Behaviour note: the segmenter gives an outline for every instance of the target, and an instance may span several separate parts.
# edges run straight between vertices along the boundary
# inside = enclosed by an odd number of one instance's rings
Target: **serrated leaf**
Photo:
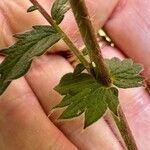
[[[105,100],[107,103],[110,110],[117,116],[118,114],[118,107],[119,103],[118,94],[118,90],[116,88],[112,87],[104,91],[107,92],[103,94],[109,95]]]
[[[89,96],[85,102],[86,107],[85,112],[85,119],[84,128],[88,127],[89,126],[101,118],[105,113],[107,109],[107,104],[105,100],[106,100],[108,95],[104,95],[105,92],[103,91],[107,90],[103,88],[99,88],[93,91],[93,92],[91,91],[88,96]]]
[[[91,86],[96,85],[97,85],[97,83],[95,79],[88,74],[84,73],[80,74],[81,75],[76,76],[72,73],[67,73],[69,74],[64,75],[61,80],[58,86],[54,87],[56,88],[54,89],[62,95],[66,95],[68,94],[72,95],[76,94],[81,91],[87,86],[90,88]],[[99,84],[98,85],[99,87]]]
[[[61,35],[56,32],[52,27],[48,26],[34,26],[32,31],[27,32],[22,34],[18,34],[14,36],[18,39],[16,43],[12,46],[1,50],[1,53],[4,53],[6,56],[5,60],[4,60],[0,66],[0,93],[1,95],[8,86],[13,79],[16,79],[22,76],[27,72],[30,67],[32,61],[35,56],[39,56],[45,53],[46,50],[61,39]]]
[[[115,58],[110,59],[106,59],[105,61],[109,69],[113,84],[117,86],[117,87],[124,88],[131,88],[143,86],[144,76],[143,78],[140,74],[143,69],[143,67],[142,65],[133,63],[134,62],[130,59],[128,59],[120,60],[120,59],[115,57]]]
[[[28,12],[34,12],[32,11],[38,10],[38,7],[34,5],[30,7],[29,7],[27,11]]]
[[[55,0],[55,1],[52,7],[51,12],[52,18],[55,20],[57,24],[60,24],[62,21],[64,17],[64,15],[70,8],[69,1],[67,0]]]
[[[65,97],[63,99],[56,107],[55,105],[54,109],[57,108],[67,107],[60,117],[60,119],[68,119],[72,118],[77,117],[83,113],[85,113],[85,128],[89,126],[95,122],[103,116],[108,108],[117,115],[118,101],[118,91],[116,88],[112,87],[106,87],[96,81],[95,78],[90,75],[86,73],[81,73],[76,75],[73,73],[68,73],[62,78],[58,86],[55,87],[55,90]]]

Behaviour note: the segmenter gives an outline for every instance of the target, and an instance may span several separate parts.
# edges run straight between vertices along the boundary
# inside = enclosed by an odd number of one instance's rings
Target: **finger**
[[[14,31],[12,33],[16,32],[16,30],[16,29],[22,31],[21,30],[19,26],[18,28],[17,26],[17,24],[14,24],[18,21],[15,22],[14,20],[14,22],[12,21],[13,22],[9,21],[13,24],[11,24],[13,28],[10,28]],[[106,125],[107,124],[103,121],[104,126],[106,126],[106,128],[103,128],[107,130],[108,128],[108,134],[107,132],[108,136],[110,132],[112,135],[113,137],[113,135]],[[117,143],[116,140],[111,140],[110,139],[110,144],[109,143],[107,147],[109,146],[109,148],[111,144],[112,145],[114,142],[113,141],[115,141],[115,143]],[[8,8],[10,7],[7,5],[6,5],[6,1],[5,0],[5,4],[4,8],[7,6],[7,7]],[[13,11],[14,10],[12,9],[7,9],[7,12],[8,10],[12,10],[12,11],[11,14]],[[20,14],[21,12],[21,10],[23,9],[19,9]],[[15,25],[17,28],[15,29],[14,27]],[[105,145],[103,144],[104,148],[105,147],[106,143]],[[17,8],[17,5],[15,5],[16,7],[14,8]],[[99,145],[97,142],[97,147]],[[13,6],[13,3],[10,5]],[[17,17],[20,18],[24,18],[22,17]],[[114,146],[115,149],[117,146]],[[38,19],[36,20],[40,20],[42,19]],[[20,22],[20,23],[21,24],[23,21]],[[6,11],[6,9],[5,12],[7,15]],[[10,21],[9,17],[9,15],[8,18]],[[43,23],[44,25],[45,20]],[[24,24],[23,27],[25,28]],[[11,19],[12,17],[12,16],[10,17]],[[15,17],[16,16],[13,17],[14,19]],[[106,138],[105,138],[106,140],[108,139]],[[102,135],[101,138],[102,140]],[[104,143],[104,141],[102,142]],[[18,3],[19,5],[19,2]],[[30,26],[30,23],[29,24]]]
[[[30,71],[27,75],[26,78],[29,84],[34,92],[37,96],[40,102],[47,113],[49,113],[50,109],[60,101],[61,99],[60,95],[53,90],[54,86],[56,86],[63,75],[69,72],[72,72],[73,69],[67,61],[63,58],[59,56],[53,55],[49,55],[47,56],[43,56],[39,59],[35,59],[37,60],[33,63],[33,66]],[[59,113],[54,113],[52,116],[51,120],[55,123],[74,144],[80,149],[91,150],[94,146],[94,149],[111,149],[109,148],[116,150],[122,149],[119,143],[111,131],[106,123],[103,119],[99,120],[96,124],[92,126],[88,129],[83,132],[83,118],[81,117],[74,120],[67,121],[63,122],[57,122],[56,118],[58,117]]]
[[[12,33],[21,32],[31,28],[32,25],[43,24],[47,24],[46,20],[44,19],[38,11],[28,14],[26,11],[32,4],[28,0],[24,1],[16,0],[11,1],[5,0],[0,2],[1,9],[9,21],[8,23],[12,31]],[[107,0],[104,4],[103,0],[96,0],[92,1],[90,0],[86,0],[94,24],[95,30],[96,30],[103,26],[104,23],[108,18],[115,6],[118,1],[119,0]],[[63,21],[61,26],[64,30],[70,37],[79,47],[83,45],[82,44],[79,32],[78,31],[74,18],[72,15],[71,11],[69,11],[66,15],[64,21]],[[50,12],[50,7],[52,6],[52,2],[54,2],[54,0],[43,0],[39,1],[45,9],[49,12]],[[58,48],[60,51],[59,47],[61,44],[61,49],[67,49],[66,45],[59,43],[56,48]],[[104,6],[100,8],[102,9],[99,9],[99,6]]]
[[[138,149],[145,150],[150,149],[149,141],[150,139],[150,128],[149,124],[150,116],[150,96],[147,91],[143,88],[135,88],[131,89],[124,89],[126,90],[120,89],[119,101],[120,100],[123,110],[127,118],[128,123],[132,131],[134,137],[136,141],[138,148]],[[108,58],[114,57],[124,58],[124,56],[121,52],[116,50],[116,49],[106,46],[103,50],[103,55]],[[111,127],[116,131],[115,127],[114,127],[111,119],[110,118]]]
[[[127,56],[131,57],[137,62],[144,64],[145,68],[144,73],[147,78],[149,83],[150,83],[150,62],[149,58],[150,54],[150,27],[149,19],[150,21],[150,13],[149,9],[150,5],[150,1],[148,0],[141,1],[137,0],[132,1],[128,0],[121,0],[120,3],[107,23],[106,22],[105,28],[108,33],[113,40],[117,45]]]
[[[14,40],[12,36],[12,29],[9,27],[7,17],[5,17],[5,16],[1,9],[0,10],[0,28],[1,26],[0,32],[0,36],[1,34],[0,39],[0,47],[9,46],[9,44],[13,43],[14,41]]]
[[[68,140],[49,120],[42,109],[37,99],[28,85],[24,78],[20,78],[12,83],[10,87],[8,89],[0,98],[0,149],[3,150],[9,150],[7,149],[15,150],[19,150],[21,149],[26,150],[41,149],[45,150],[52,149],[61,149],[65,150],[69,149],[73,150],[78,149],[69,141]]]

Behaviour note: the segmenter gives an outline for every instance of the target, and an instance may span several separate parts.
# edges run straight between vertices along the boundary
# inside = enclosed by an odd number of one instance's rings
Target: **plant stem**
[[[39,3],[37,0],[30,0],[30,1],[33,5],[38,7],[38,10],[44,17],[55,29],[56,31],[57,29],[57,32],[61,34],[63,38],[63,40],[70,49],[77,57],[80,61],[86,68],[89,73],[90,71],[90,66],[88,62],[84,57],[80,51],[78,49],[72,42],[69,38],[62,30],[55,22],[52,18],[46,11]]]
[[[134,138],[130,129],[127,122],[125,115],[124,115],[122,110],[120,106],[119,112],[118,110],[119,118],[118,118],[114,115],[112,113],[112,115],[119,130],[122,136],[122,138],[123,138],[127,148],[129,149],[127,150],[136,150],[138,149]]]
[[[94,62],[96,66],[95,68],[95,72],[97,79],[101,80],[106,86],[110,86],[111,85],[111,81],[109,73],[103,59],[99,45],[96,38],[95,32],[89,17],[87,8],[84,0],[69,0],[77,23],[82,37],[88,51],[91,61],[92,62]],[[128,149],[129,150],[137,150],[137,147],[134,139],[127,123],[125,116],[122,111],[121,108],[118,113],[119,113],[119,118],[118,118],[113,115],[113,117],[117,126]]]
[[[94,63],[95,67],[94,65],[93,67],[95,71],[96,79],[102,82],[103,82],[104,85],[109,86],[111,85],[111,81],[108,70],[105,65],[104,62],[104,60],[101,53],[99,44],[98,44],[95,32],[89,17],[88,13],[84,0],[69,0],[75,17],[81,34],[83,40],[88,51],[91,62]]]
[[[102,81],[104,85],[109,86],[111,85],[111,81],[108,70],[104,63],[104,60],[101,53],[99,45],[97,41],[96,37],[91,21],[90,21],[88,13],[84,0],[69,0],[73,11],[75,15],[76,20],[84,42],[88,51],[90,57],[91,63],[95,63],[95,67],[93,66],[96,76],[97,80]],[[78,58],[82,64],[86,67],[89,73],[90,71],[90,67],[91,67],[80,51],[78,49],[72,42],[68,37],[62,30],[45,10],[38,2],[37,0],[30,0],[33,5],[37,6],[39,11],[52,26],[63,36],[63,40]],[[120,132],[128,149],[129,150],[137,150],[137,145],[136,147],[135,141],[130,130],[125,117],[125,116],[120,108],[119,113],[119,118],[113,115],[113,117]]]

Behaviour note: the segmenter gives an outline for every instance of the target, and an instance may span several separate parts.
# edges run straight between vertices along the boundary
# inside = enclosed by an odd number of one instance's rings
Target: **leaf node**
[[[56,108],[68,107],[64,111],[59,118],[60,119],[70,119],[76,117],[77,117],[83,113],[85,113],[85,123],[84,128],[88,127],[89,126],[93,123],[95,122],[103,116],[108,108],[116,115],[117,115],[117,110],[119,102],[118,99],[118,90],[114,87],[106,87],[99,83],[90,75],[86,73],[77,73],[77,75],[75,71],[75,73],[69,73],[64,76],[61,80],[58,86],[55,87],[55,90],[65,97],[63,99],[57,106],[53,107]]]

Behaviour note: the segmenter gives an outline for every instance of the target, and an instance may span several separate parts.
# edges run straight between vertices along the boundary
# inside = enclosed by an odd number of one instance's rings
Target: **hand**
[[[49,120],[47,116],[51,107],[58,103],[61,99],[60,95],[53,90],[53,88],[64,74],[73,70],[72,64],[62,56],[56,52],[64,51],[66,54],[67,48],[64,43],[60,43],[53,48],[53,54],[48,53],[41,57],[35,59],[29,72],[26,76],[12,82],[11,86],[7,90],[0,98],[0,150],[7,150],[73,150],[79,149],[84,150],[122,150],[123,148],[114,126],[112,124],[108,124],[103,118],[84,131],[82,131],[83,125],[83,116],[70,121],[60,122],[56,120],[60,112],[53,113]],[[94,24],[96,30],[103,26],[112,39],[115,43],[117,48],[113,48],[109,46],[105,46],[103,49],[103,55],[106,57],[114,57],[112,56],[123,57],[128,56],[135,60],[136,62],[144,64],[145,68],[143,73],[147,79],[148,83],[150,83],[150,63],[149,59],[150,53],[150,30],[149,25],[150,15],[149,11],[150,1],[146,0],[141,1],[137,0],[132,1],[128,0],[108,0],[104,2],[103,0],[97,0],[93,1],[87,0],[89,8],[91,12]],[[142,88],[135,88],[137,89],[121,90],[120,99],[123,109],[138,146],[139,150],[150,150],[149,140],[150,142],[150,97],[147,91]],[[18,0],[0,0],[0,33],[1,31],[0,43],[1,47],[10,45],[16,40],[12,38],[12,34],[24,31],[31,28],[32,25],[39,24],[48,24],[45,20],[37,11],[30,14],[26,13],[27,8],[32,4],[27,0],[22,1]],[[80,47],[82,43],[71,13],[70,11],[61,25],[70,36],[73,41]],[[40,2],[49,12],[49,8],[52,2],[47,0],[41,0]],[[112,120],[108,118],[108,122]],[[3,59],[1,55],[1,60]]]

